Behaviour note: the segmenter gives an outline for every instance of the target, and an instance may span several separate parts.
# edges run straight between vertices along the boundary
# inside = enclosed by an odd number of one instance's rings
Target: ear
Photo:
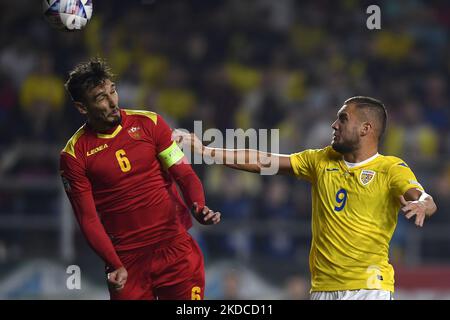
[[[83,103],[75,101],[74,104],[77,109],[80,113],[80,114],[85,115],[87,114],[87,108]]]
[[[368,134],[369,134],[370,130],[372,129],[372,125],[368,122],[364,122],[361,127],[361,131],[360,131],[362,136],[364,136]]]

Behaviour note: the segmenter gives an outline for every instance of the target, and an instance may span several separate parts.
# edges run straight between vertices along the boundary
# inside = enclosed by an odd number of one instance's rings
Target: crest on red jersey
[[[141,128],[139,127],[134,127],[134,126],[129,129],[128,128],[128,133],[132,138],[137,140],[141,139]]]
[[[362,170],[360,176],[360,180],[363,185],[366,185],[372,181],[375,175],[375,172],[371,170]]]

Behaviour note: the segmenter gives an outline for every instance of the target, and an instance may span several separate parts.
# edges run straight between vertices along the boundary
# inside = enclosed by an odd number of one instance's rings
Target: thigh
[[[131,253],[121,254],[120,258],[128,273],[127,282],[122,290],[118,291],[108,286],[111,300],[153,300],[155,299],[152,288],[152,283],[150,273],[151,273],[149,252],[143,251],[136,251]]]
[[[154,284],[154,292],[157,298],[161,300],[203,300],[204,296],[205,281],[204,264],[203,255],[196,241],[190,237],[185,241],[181,242],[160,250],[154,260],[155,266],[152,276]]]

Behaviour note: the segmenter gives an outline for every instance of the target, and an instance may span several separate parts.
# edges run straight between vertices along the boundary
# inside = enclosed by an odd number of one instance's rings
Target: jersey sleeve
[[[200,209],[205,206],[205,200],[203,187],[201,182],[192,168],[188,163],[181,162],[169,168],[169,172],[176,182],[180,188],[183,195],[184,200],[189,209],[191,208],[195,201]]]
[[[173,142],[172,135],[172,130],[163,118],[158,114],[157,116],[157,120],[154,129],[154,135],[157,154],[161,153],[162,152],[171,146]]]
[[[410,168],[403,162],[398,162],[391,167],[389,171],[389,183],[390,189],[392,194],[397,197],[404,194],[407,190],[414,188],[420,189],[420,190],[424,191],[424,189],[420,183],[417,180],[414,174]]]
[[[71,156],[63,152],[60,158],[60,172],[65,190],[73,209],[76,218],[79,224],[80,228],[92,249],[101,257],[108,266],[113,268],[114,270],[120,268],[122,264],[98,216],[93,198],[91,184],[85,173],[85,171],[80,161]]]
[[[203,208],[205,205],[204,190],[201,182],[184,156],[184,154],[172,138],[172,130],[161,116],[157,114],[157,122],[155,130],[155,144],[158,157],[164,168],[168,170],[171,175],[179,186],[185,202],[188,208],[192,208],[193,203],[196,202],[199,208]]]
[[[90,182],[85,173],[85,170],[79,160],[64,152],[62,152],[60,156],[60,172],[63,183],[65,190],[68,195],[74,195],[91,192],[92,190]]]
[[[316,179],[316,170],[315,170],[318,159],[318,150],[307,149],[301,152],[295,153],[290,155],[290,162],[294,173],[296,177],[300,178],[305,179],[311,182]]]
[[[157,114],[157,121],[156,126],[154,130],[154,134],[157,156],[158,154],[158,158],[165,169],[167,169],[171,167],[178,162],[184,157],[184,154],[172,138],[172,130],[161,116]]]

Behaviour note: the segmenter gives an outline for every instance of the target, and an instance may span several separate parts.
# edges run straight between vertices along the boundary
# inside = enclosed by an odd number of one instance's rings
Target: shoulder
[[[77,157],[77,153],[76,151],[80,141],[84,135],[85,137],[86,133],[85,125],[81,126],[68,141],[65,146],[61,151],[61,155],[68,155],[76,159]]]
[[[122,109],[125,114],[129,117],[135,118],[146,121],[150,119],[153,124],[156,125],[158,124],[158,119],[161,118],[157,113],[151,111],[145,110],[124,109],[123,109]]]
[[[320,164],[324,164],[333,161],[338,161],[342,157],[337,151],[333,150],[331,146],[327,146],[327,147],[319,149],[307,149],[297,153],[291,154],[290,157],[291,163],[301,163],[316,166]]]
[[[307,149],[297,153],[292,154],[292,156],[294,156],[298,155],[311,157],[319,160],[323,160],[330,159],[330,160],[334,159],[338,159],[342,156],[339,153],[334,150],[333,150],[331,146],[327,146],[327,147],[319,149]]]
[[[321,151],[321,155],[324,159],[329,160],[338,160],[342,159],[342,154],[341,154],[333,149],[331,145],[328,146],[322,149],[320,149]]]
[[[412,171],[408,165],[403,159],[393,156],[384,156],[382,155],[379,162],[378,163],[379,168],[384,172],[388,173],[390,175],[404,174],[408,174]]]
[[[409,168],[409,167],[405,161],[400,158],[393,156],[387,156],[381,155],[380,159],[382,164],[387,168],[390,169],[390,168],[399,166],[400,167]]]

